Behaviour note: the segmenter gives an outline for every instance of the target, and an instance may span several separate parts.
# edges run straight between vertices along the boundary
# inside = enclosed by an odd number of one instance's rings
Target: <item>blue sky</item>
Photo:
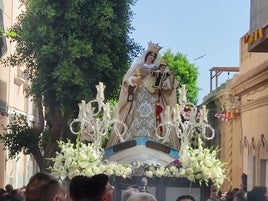
[[[203,97],[209,93],[210,87],[210,73],[209,69],[213,67],[239,67],[239,40],[249,30],[250,14],[250,0],[188,0],[184,1],[180,0],[137,0],[136,4],[132,8],[134,15],[132,21],[132,26],[135,29],[130,36],[141,45],[146,48],[148,41],[156,42],[163,46],[162,53],[169,49],[174,53],[179,52],[186,56],[189,61],[197,66],[200,74],[198,81],[198,86],[202,89],[199,94],[199,103],[201,103]],[[228,73],[222,73],[219,84],[223,83],[227,79],[232,77],[232,72],[228,77]],[[199,57],[203,58],[195,60]]]

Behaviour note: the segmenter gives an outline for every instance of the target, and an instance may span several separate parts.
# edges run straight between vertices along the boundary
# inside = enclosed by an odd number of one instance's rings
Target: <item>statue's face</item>
[[[160,69],[163,73],[165,71],[166,67],[165,65],[161,65]]]
[[[156,54],[152,52],[148,53],[148,54],[146,58],[146,61],[144,62],[149,63],[153,63],[154,60],[156,56]]]

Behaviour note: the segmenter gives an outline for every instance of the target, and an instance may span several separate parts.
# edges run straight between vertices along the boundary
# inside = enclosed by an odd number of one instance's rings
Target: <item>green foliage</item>
[[[45,117],[47,128],[46,132],[48,135],[43,136],[43,145],[47,145],[44,149],[44,156],[51,157],[56,152],[56,140],[69,138],[70,132],[68,124],[72,119],[77,117],[78,112],[78,108],[77,104],[82,100],[88,101],[94,98],[96,94],[96,85],[100,80],[106,85],[105,96],[108,99],[117,97],[123,74],[126,72],[132,58],[136,56],[139,51],[139,47],[128,35],[132,29],[130,22],[132,15],[130,7],[136,0],[74,0],[70,1],[38,0],[22,0],[26,8],[25,12],[18,16],[16,24],[9,29],[10,36],[16,43],[16,52],[3,62],[12,66],[26,66],[25,72],[32,84],[27,91],[37,102],[42,101],[42,105],[45,106]],[[6,138],[11,140],[6,144],[9,146],[18,146],[15,150],[19,150],[19,145],[26,146],[22,143],[12,145],[11,138]],[[28,131],[18,130],[29,135],[32,131],[30,127],[25,127]],[[33,137],[31,143],[38,143]]]
[[[179,86],[183,85],[184,84],[186,85],[187,93],[187,100],[192,103],[196,104],[198,100],[198,93],[200,89],[198,86],[198,78],[199,72],[198,74],[198,69],[195,65],[190,63],[185,55],[182,54],[178,52],[179,53],[174,54],[170,51],[172,50],[168,50],[163,54],[163,58],[168,62],[169,69],[175,71],[176,73],[176,77],[179,82]]]
[[[0,27],[0,38],[3,38],[4,34],[3,29],[4,28]]]
[[[36,134],[33,128],[30,127],[25,116],[21,115],[15,115],[14,118],[10,124],[5,128],[4,129],[5,131],[3,135],[0,135],[0,141],[4,143],[5,147],[8,148],[9,152],[9,157],[11,158],[15,158],[20,154],[18,153],[22,152],[25,154],[32,154],[37,150],[39,150],[39,145],[38,147],[40,140],[39,135]]]
[[[105,91],[106,98],[115,97],[118,92],[118,86],[121,82],[121,78],[129,65],[132,56],[138,50],[137,46],[132,40],[128,38],[128,33],[131,29],[130,24],[131,14],[129,6],[134,2],[130,0],[124,1],[109,0],[97,1],[80,0],[66,1],[36,0],[26,0],[26,12],[19,16],[17,24],[11,29],[21,37],[14,37],[18,43],[17,50],[16,64],[20,64],[25,63],[27,67],[26,72],[32,81],[31,94],[40,99],[44,96],[44,103],[47,108],[55,105],[59,105],[63,113],[74,109],[79,101],[83,99],[88,100],[93,98],[96,93],[95,85],[102,80],[107,87]]]
[[[5,36],[8,38],[12,38],[10,39],[17,38],[20,36],[18,34],[13,31],[7,31],[9,32],[5,33]]]
[[[7,38],[11,38],[11,39],[19,37],[18,34],[14,33],[16,32],[10,31],[9,31],[5,33],[2,27],[0,27],[0,38],[7,37]]]

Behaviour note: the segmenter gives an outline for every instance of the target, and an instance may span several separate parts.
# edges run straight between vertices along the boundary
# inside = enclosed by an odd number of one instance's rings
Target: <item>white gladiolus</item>
[[[146,177],[152,178],[153,176],[153,172],[151,171],[146,171]]]
[[[164,167],[158,164],[148,164],[137,161],[133,164],[120,164],[116,162],[104,160],[103,159],[104,152],[101,146],[97,147],[90,144],[86,144],[79,142],[73,144],[69,141],[65,143],[60,141],[58,143],[61,150],[60,152],[56,152],[56,158],[51,159],[54,163],[53,167],[50,167],[52,174],[62,180],[68,176],[70,179],[77,175],[83,175],[92,176],[99,173],[105,173],[110,176],[119,176],[125,178],[133,176],[133,173],[142,171],[145,176],[149,178],[158,177],[184,177],[193,182],[199,181],[199,183],[208,184],[210,180],[218,190],[226,178],[223,162],[217,159],[217,150],[213,150],[202,147],[201,141],[199,141],[198,148],[194,149],[189,146],[182,145],[180,159],[173,161],[177,163],[170,163],[168,166]]]

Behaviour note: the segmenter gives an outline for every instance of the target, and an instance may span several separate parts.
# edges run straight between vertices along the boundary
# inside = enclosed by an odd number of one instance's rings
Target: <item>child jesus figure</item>
[[[152,72],[152,75],[156,77],[156,80],[153,86],[152,87],[156,89],[161,89],[166,87],[167,83],[165,82],[168,77],[169,75],[170,77],[170,72],[165,72],[167,66],[165,61],[161,61],[161,63],[159,67],[159,70],[157,70]]]

